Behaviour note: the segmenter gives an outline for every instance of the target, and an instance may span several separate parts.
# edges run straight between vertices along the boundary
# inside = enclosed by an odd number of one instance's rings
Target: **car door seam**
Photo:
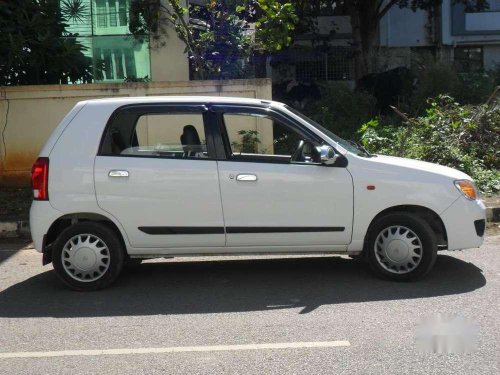
[[[224,230],[224,247],[228,246],[227,245],[227,235],[225,217],[223,200],[222,195],[221,180],[220,173],[219,162],[217,159],[216,163],[217,167],[217,172],[219,191],[219,195],[221,207],[222,215]]]

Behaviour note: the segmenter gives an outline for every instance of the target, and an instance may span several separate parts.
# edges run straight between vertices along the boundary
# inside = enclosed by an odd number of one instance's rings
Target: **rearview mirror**
[[[331,146],[325,145],[321,145],[323,146],[318,146],[317,149],[320,155],[320,158],[321,164],[328,165],[334,165],[337,160],[339,156]]]

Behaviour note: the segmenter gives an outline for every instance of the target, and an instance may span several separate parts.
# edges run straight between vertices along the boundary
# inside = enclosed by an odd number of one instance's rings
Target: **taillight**
[[[35,200],[48,200],[48,184],[49,162],[49,158],[45,157],[39,157],[33,165],[32,169],[31,186],[32,184],[33,195]]]

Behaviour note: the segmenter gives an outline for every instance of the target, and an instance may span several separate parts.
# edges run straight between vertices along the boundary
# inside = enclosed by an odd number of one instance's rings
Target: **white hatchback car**
[[[211,97],[139,97],[91,100],[78,103],[54,130],[33,167],[32,180],[34,199],[30,214],[31,230],[36,249],[43,253],[43,265],[52,262],[57,274],[65,284],[76,290],[94,290],[108,286],[116,279],[125,263],[155,257],[253,254],[342,254],[364,257],[377,275],[397,280],[418,279],[427,274],[435,263],[437,251],[480,247],[485,229],[485,208],[470,177],[457,170],[420,161],[369,154],[361,147],[342,139],[303,115],[281,103],[254,99]]]

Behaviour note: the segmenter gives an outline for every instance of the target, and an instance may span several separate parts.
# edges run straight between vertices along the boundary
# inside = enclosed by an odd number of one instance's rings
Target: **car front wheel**
[[[365,250],[367,254],[369,263],[371,268],[377,276],[397,280],[416,280],[424,277],[433,268],[437,255],[437,246],[435,234],[430,226],[422,219],[416,215],[404,213],[392,213],[381,218],[371,228]]]
[[[115,233],[105,225],[89,222],[82,222],[67,228],[62,232],[54,244],[52,256],[54,268],[59,278],[72,289],[82,291],[89,291],[102,289],[112,284],[119,275],[123,267],[124,259],[124,252],[121,244]]]

